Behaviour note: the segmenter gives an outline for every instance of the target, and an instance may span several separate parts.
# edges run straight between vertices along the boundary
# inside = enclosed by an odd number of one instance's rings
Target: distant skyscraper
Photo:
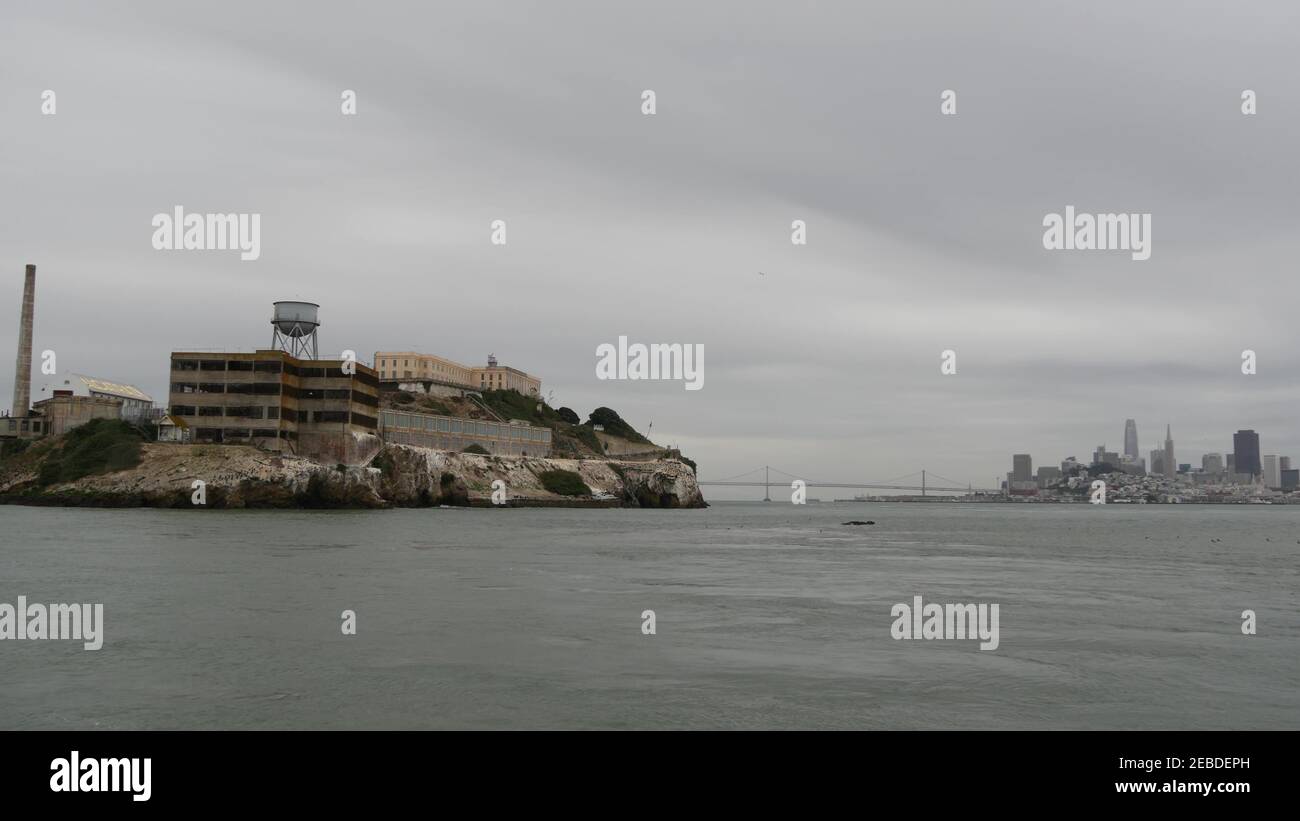
[[[1033,481],[1032,459],[1030,454],[1013,454],[1013,467],[1012,476],[1014,481]]]
[[[1225,463],[1226,473],[1231,474],[1235,473],[1235,453],[1228,453],[1226,456]]]
[[[1119,454],[1114,452],[1107,451],[1105,445],[1100,445],[1094,452],[1092,462],[1093,465],[1109,464],[1114,468],[1118,469],[1120,463]]]
[[[1150,450],[1150,463],[1148,471],[1149,475],[1161,475],[1165,474],[1164,463],[1165,454],[1163,450]]]
[[[1167,425],[1167,432],[1164,447],[1164,457],[1163,461],[1164,475],[1171,478],[1175,476],[1177,471],[1177,465],[1174,453],[1174,444],[1171,435],[1171,430],[1169,425]]]
[[[1140,458],[1136,424],[1134,419],[1127,419],[1125,424],[1124,441],[1124,455],[1131,457],[1135,460]]]
[[[1247,474],[1253,476],[1261,476],[1261,466],[1259,444],[1259,435],[1253,430],[1239,430],[1233,435],[1233,440],[1235,460],[1234,469],[1236,473]]]
[[[1263,457],[1262,470],[1262,475],[1266,486],[1270,488],[1281,488],[1281,479],[1279,459],[1276,455],[1266,455]]]
[[[1219,473],[1223,472],[1224,467],[1222,455],[1217,453],[1208,453],[1203,455],[1202,462],[1202,471],[1205,473]]]
[[[1280,469],[1284,471],[1292,469],[1292,461],[1291,457],[1287,456],[1281,456],[1280,459]]]

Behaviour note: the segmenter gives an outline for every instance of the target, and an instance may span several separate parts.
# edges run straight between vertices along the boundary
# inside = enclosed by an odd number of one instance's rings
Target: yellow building
[[[374,362],[381,381],[437,382],[472,390],[515,390],[526,396],[539,396],[541,392],[541,380],[517,369],[499,365],[494,355],[489,355],[487,367],[466,366],[438,356],[413,352],[375,352]]]

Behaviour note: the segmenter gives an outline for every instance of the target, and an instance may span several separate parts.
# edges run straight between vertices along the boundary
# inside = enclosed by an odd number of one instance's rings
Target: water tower
[[[298,359],[317,359],[318,304],[300,301],[278,301],[273,303],[274,313],[271,322],[273,329],[272,348],[283,350]]]

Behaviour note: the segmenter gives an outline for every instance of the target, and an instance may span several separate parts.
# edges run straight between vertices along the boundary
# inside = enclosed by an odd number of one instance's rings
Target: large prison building
[[[267,349],[249,353],[175,352],[171,354],[170,414],[188,425],[195,443],[243,443],[305,456],[324,462],[357,463],[378,448],[378,440],[365,438],[378,434],[379,383],[375,370],[360,363],[337,360],[298,359],[284,351]],[[355,372],[344,372],[345,365]]]

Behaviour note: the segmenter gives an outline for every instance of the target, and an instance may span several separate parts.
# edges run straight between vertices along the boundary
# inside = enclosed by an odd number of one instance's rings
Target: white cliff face
[[[41,488],[34,486],[40,463],[31,463],[0,476],[0,495],[7,500],[43,504],[191,507],[195,480],[203,481],[207,507],[366,507],[492,504],[493,481],[502,480],[507,498],[514,504],[596,505],[683,508],[706,506],[690,467],[677,461],[643,462],[492,457],[398,445],[383,445],[367,465],[341,468],[297,457],[279,455],[244,446],[152,444],[143,445],[141,463],[134,468],[86,477],[73,482]],[[602,492],[614,498],[606,502],[551,493],[544,486],[540,474],[554,470],[575,472],[594,493]]]
[[[605,460],[576,460],[541,458],[507,458],[436,450],[400,445],[388,445],[371,464],[384,471],[381,494],[395,505],[416,504],[429,497],[444,503],[491,503],[494,481],[502,480],[507,498],[514,502],[551,503],[575,499],[546,491],[540,475],[548,471],[559,470],[576,473],[592,491],[606,493],[628,506],[665,507],[704,507],[705,503],[690,467],[675,461],[649,462],[621,462]]]

